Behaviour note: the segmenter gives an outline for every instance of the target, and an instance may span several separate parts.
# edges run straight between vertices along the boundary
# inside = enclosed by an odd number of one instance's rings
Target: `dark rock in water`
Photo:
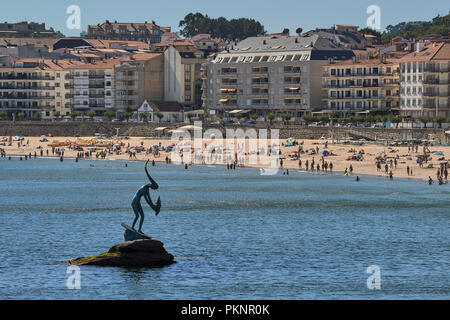
[[[89,265],[104,266],[127,267],[149,267],[149,268],[166,266],[175,263],[174,256],[169,253],[165,250],[161,241],[150,239],[139,239],[141,240],[129,241],[115,245],[106,252],[95,256],[75,259],[68,261],[68,264],[73,265]]]

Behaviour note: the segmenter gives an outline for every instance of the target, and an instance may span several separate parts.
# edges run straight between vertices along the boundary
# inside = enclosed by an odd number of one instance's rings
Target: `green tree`
[[[275,114],[271,113],[270,112],[267,116],[266,114],[266,118],[270,121],[271,124],[272,122],[275,118]]]
[[[93,111],[89,111],[91,112],[88,112],[87,116],[88,114],[88,118],[89,116],[92,120],[95,116],[97,114]]]
[[[110,121],[116,117],[116,112],[112,110],[109,110],[105,112],[104,114],[105,118],[106,116]]]
[[[8,113],[5,111],[0,111],[0,119],[6,119],[8,117]]]
[[[159,120],[160,123],[162,121],[160,120],[164,117],[163,113],[159,112],[155,112],[154,114]]]
[[[33,117],[37,119],[40,119],[41,117],[41,113],[37,111],[33,113]]]
[[[59,111],[55,111],[52,113],[55,118],[59,118],[61,114],[60,113]]]
[[[421,116],[417,118],[425,127],[427,123],[430,122],[430,118],[429,117]]]
[[[133,113],[129,112],[124,111],[126,112],[121,112],[120,114],[121,118],[125,119],[128,123],[129,118],[133,115],[131,114]]]
[[[398,128],[398,125],[401,121],[402,123],[403,117],[401,116],[395,116],[391,118],[392,123],[395,123],[396,124],[396,128]]]
[[[440,128],[442,128],[442,123],[446,122],[446,118],[447,117],[439,116],[434,119],[436,123],[438,123]]]
[[[241,40],[253,36],[264,35],[266,32],[263,25],[259,22],[253,19],[243,18],[229,20],[223,17],[215,19],[198,12],[196,13],[190,13],[185,16],[184,19],[179,22],[180,34],[186,37],[191,37],[201,33],[206,33],[211,34],[212,37],[216,38],[220,38],[228,40]]]
[[[79,112],[73,111],[70,113],[70,117],[72,118],[73,121],[76,117],[78,117],[79,114],[77,113]]]
[[[150,114],[147,112],[142,112],[144,113],[140,113],[140,117],[146,122],[148,122]]]

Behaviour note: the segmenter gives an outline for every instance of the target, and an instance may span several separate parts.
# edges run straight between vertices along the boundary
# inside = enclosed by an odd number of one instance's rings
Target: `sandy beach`
[[[315,163],[313,172],[317,172],[316,168],[318,163],[322,164],[322,160],[333,164],[333,173],[341,173],[353,167],[353,176],[360,175],[389,176],[385,171],[385,163],[381,163],[381,170],[377,169],[376,162],[377,157],[384,157],[388,166],[388,172],[392,171],[393,177],[427,180],[429,176],[436,182],[436,173],[441,163],[449,160],[450,146],[432,146],[428,147],[431,154],[431,159],[421,167],[417,162],[417,156],[423,153],[423,146],[418,146],[418,150],[409,150],[408,146],[390,146],[358,142],[363,145],[352,145],[340,143],[334,143],[330,140],[297,140],[305,152],[300,154],[302,165],[299,169],[299,159],[295,151],[299,150],[299,145],[285,146],[286,141],[279,141],[281,153],[280,157],[283,163],[283,169],[298,170],[305,171],[305,164],[307,160],[310,168],[313,158]],[[42,137],[25,137],[21,142],[13,141],[10,146],[4,141],[0,143],[0,149],[4,150],[7,156],[22,156],[29,155],[41,157],[41,149],[43,158],[47,156],[47,150],[49,157],[59,157],[59,155],[52,152],[52,146],[66,141],[90,141],[94,140],[122,144],[121,151],[112,153],[106,152],[105,160],[112,160],[137,161],[154,160],[158,162],[166,162],[166,156],[170,158],[171,154],[163,151],[157,156],[144,152],[135,152],[135,147],[142,147],[146,149],[159,144],[164,147],[181,143],[167,139],[132,137],[118,141],[113,139],[104,139],[100,140],[95,137],[46,137],[47,141],[41,142]],[[76,158],[80,152],[87,152],[90,148],[82,147],[83,151],[74,149],[68,146],[60,147],[60,151],[64,150],[64,158]],[[268,167],[260,163],[249,163],[248,145],[246,145],[245,167]],[[92,159],[97,159],[95,155],[99,152],[107,148],[98,146],[93,152]],[[348,159],[361,152],[362,161]],[[226,160],[219,156],[217,165],[226,165]],[[206,142],[207,146],[211,141],[203,140],[202,145],[203,150]],[[324,156],[320,153],[326,149],[330,155]],[[413,173],[408,175],[407,166]],[[320,152],[311,155],[311,150]],[[134,153],[131,158],[128,149]],[[442,152],[436,156],[434,152]],[[324,173],[321,166],[320,173]],[[397,157],[397,166],[394,164]],[[393,163],[391,168],[391,159]]]

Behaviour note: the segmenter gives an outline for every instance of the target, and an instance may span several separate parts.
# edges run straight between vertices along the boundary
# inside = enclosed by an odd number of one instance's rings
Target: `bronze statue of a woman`
[[[140,216],[140,220],[138,232],[142,233],[142,227],[144,220],[144,212],[141,203],[141,198],[144,197],[144,198],[151,208],[155,211],[156,215],[158,215],[160,211],[161,205],[161,201],[159,196],[156,205],[152,201],[150,195],[150,189],[155,190],[159,188],[158,184],[154,181],[148,172],[147,168],[148,160],[145,164],[145,171],[151,183],[145,185],[140,188],[136,193],[132,201],[131,205],[133,209],[135,214],[135,218],[132,225],[132,229],[135,230],[135,225]]]

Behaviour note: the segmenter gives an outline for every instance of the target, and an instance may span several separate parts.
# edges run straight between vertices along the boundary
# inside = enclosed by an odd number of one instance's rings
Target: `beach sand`
[[[303,143],[303,150],[319,147],[319,152],[324,150],[324,142],[328,141],[328,151],[334,155],[324,157],[325,161],[333,163],[333,173],[341,172],[353,165],[353,176],[362,175],[387,176],[383,163],[381,166],[381,170],[377,172],[376,159],[380,152],[386,152],[388,165],[393,157],[399,156],[397,168],[393,167],[393,177],[410,178],[428,180],[429,175],[436,182],[436,173],[442,160],[438,160],[443,157],[448,161],[450,153],[450,146],[429,146],[431,153],[438,151],[443,152],[443,156],[432,154],[432,159],[424,164],[424,168],[420,168],[416,161],[416,156],[423,153],[423,147],[419,145],[418,152],[408,152],[408,146],[391,147],[367,143],[360,145],[333,144],[331,140],[296,140]],[[0,144],[0,148],[4,149],[7,156],[23,156],[36,153],[39,158],[41,146],[45,158],[47,148],[49,151],[49,156],[53,156],[49,144],[56,141],[62,142],[67,140],[74,141],[78,139],[89,140],[96,137],[47,137],[48,142],[40,142],[41,137],[24,137],[21,147],[18,147],[18,141],[13,141],[11,146]],[[159,144],[167,146],[177,142],[166,139],[132,137],[120,140],[126,145],[121,149],[125,151],[128,144],[132,147],[144,145],[145,149]],[[136,158],[130,159],[130,155],[123,152],[120,154],[107,154],[106,159],[111,159],[129,161],[137,161],[152,160],[164,162],[169,153],[163,152],[156,158],[152,155],[148,155],[144,152],[136,153]],[[283,169],[299,170],[299,161],[290,159],[290,155],[300,147],[296,146],[285,147],[281,144],[287,141],[279,141],[283,160]],[[310,164],[313,157],[316,165],[320,162],[322,154],[312,154],[301,154],[302,166],[301,170],[304,171],[306,159]],[[364,161],[348,161],[347,158],[353,154],[352,149],[357,151],[364,150]],[[65,161],[74,161],[66,158],[76,158],[78,151],[64,147],[64,155]],[[245,159],[245,167],[268,167],[260,163],[250,164],[248,154]],[[412,169],[412,176],[407,175],[407,165]],[[203,140],[202,145],[207,143],[211,141]],[[94,151],[92,159],[96,159]],[[433,168],[425,168],[431,164]],[[85,146],[84,151],[89,150]],[[223,162],[219,164],[227,164]]]

